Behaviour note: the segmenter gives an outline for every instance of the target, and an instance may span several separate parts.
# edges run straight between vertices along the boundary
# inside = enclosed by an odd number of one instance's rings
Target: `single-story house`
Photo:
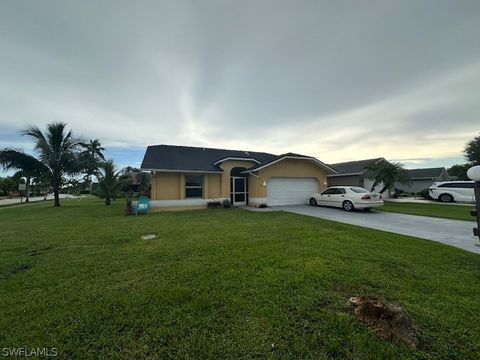
[[[278,155],[260,152],[166,145],[155,145],[147,148],[141,167],[142,171],[150,171],[152,176],[151,197],[151,206],[167,208],[192,207],[205,207],[209,201],[231,200],[232,205],[247,205],[258,206],[262,204],[273,205],[306,204],[310,195],[327,188],[327,175],[337,173],[332,168],[314,157],[299,154],[289,153]]]
[[[372,166],[386,160],[382,157],[377,158],[346,162],[331,164],[328,165],[337,171],[337,173],[327,175],[328,182],[328,186],[357,186],[362,187],[370,191],[374,182],[372,178],[372,172],[368,169]],[[378,192],[383,188],[383,182],[375,187],[373,191]],[[383,198],[389,198],[389,191],[385,191],[382,195]]]
[[[410,169],[406,171],[411,182],[405,184],[399,183],[395,183],[395,188],[403,192],[408,193],[418,193],[425,189],[429,188],[434,182],[451,180],[446,168],[442,167],[438,167],[434,168],[426,168]]]

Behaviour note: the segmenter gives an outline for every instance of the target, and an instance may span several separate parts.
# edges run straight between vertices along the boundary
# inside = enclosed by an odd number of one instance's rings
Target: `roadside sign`
[[[18,189],[20,191],[25,191],[26,189],[26,184],[19,184]]]

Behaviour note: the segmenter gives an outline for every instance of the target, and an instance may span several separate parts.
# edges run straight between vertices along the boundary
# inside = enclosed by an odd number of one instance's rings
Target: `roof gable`
[[[288,153],[277,156],[268,162],[263,164],[259,164],[251,168],[244,171],[244,173],[248,173],[256,171],[272,165],[281,161],[285,159],[289,159],[308,160],[313,162],[317,165],[323,168],[330,173],[336,173],[336,170],[325,164],[319,160],[314,157],[293,153]]]

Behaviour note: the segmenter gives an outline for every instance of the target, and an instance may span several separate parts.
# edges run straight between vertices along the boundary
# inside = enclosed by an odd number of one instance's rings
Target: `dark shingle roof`
[[[410,179],[434,179],[441,176],[442,172],[446,169],[443,167],[438,167],[436,168],[427,168],[411,169],[407,170],[408,175]]]
[[[269,162],[278,156],[272,154],[261,152],[219,149],[196,147],[192,147],[168,145],[154,145],[147,148],[141,167],[142,169],[173,170],[202,171],[221,171],[221,169],[213,163],[219,160],[230,157],[250,159],[254,159],[262,163]]]
[[[329,166],[336,170],[339,174],[337,175],[346,174],[362,174],[367,171],[367,168],[373,165],[379,161],[385,158],[375,158],[373,159],[369,159],[353,161],[331,164]]]

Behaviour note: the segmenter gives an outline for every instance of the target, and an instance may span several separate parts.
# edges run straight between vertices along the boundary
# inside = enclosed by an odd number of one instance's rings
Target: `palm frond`
[[[84,150],[81,152],[89,156],[93,159],[100,158],[98,159],[105,160],[104,154],[101,152],[105,151],[105,148],[101,146],[100,140],[96,139],[91,139],[87,142],[84,141],[80,142],[80,145]]]
[[[48,168],[38,160],[34,157],[26,153],[22,149],[16,148],[8,148],[0,150],[0,165],[2,165],[5,170],[20,170],[25,174],[32,175],[44,173],[48,173]]]
[[[409,179],[407,171],[403,167],[403,165],[399,162],[381,161],[367,168],[371,174],[370,178],[374,180],[373,185],[372,183],[371,192],[378,184],[383,184],[385,189],[389,188],[390,189],[394,187],[395,183],[408,183],[412,180]]]
[[[34,150],[39,153],[41,158],[45,163],[45,159],[49,158],[54,153],[47,139],[39,128],[35,126],[31,126],[21,131],[22,135],[31,137],[35,142],[34,146]]]

